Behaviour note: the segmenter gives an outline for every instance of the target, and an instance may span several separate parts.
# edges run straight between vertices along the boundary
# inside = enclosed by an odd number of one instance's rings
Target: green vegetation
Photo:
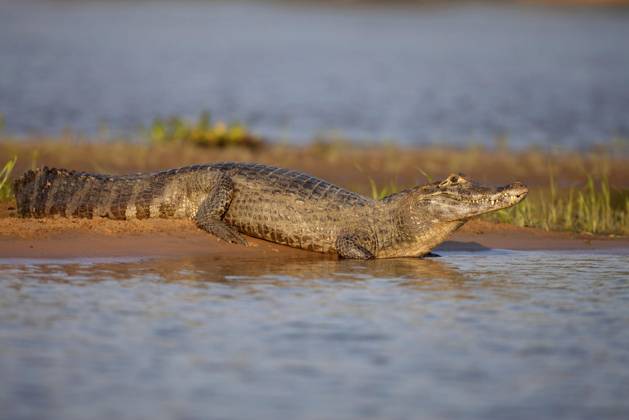
[[[222,121],[211,123],[210,112],[203,112],[195,123],[179,117],[173,117],[166,119],[155,119],[148,130],[148,136],[151,142],[156,144],[177,143],[184,143],[202,147],[223,147],[238,146],[255,149],[263,145],[264,143],[263,139],[250,133],[248,129],[243,125],[238,123],[232,123],[228,124]]]
[[[580,188],[569,188],[567,192],[559,193],[555,179],[551,174],[549,182],[549,189],[536,194],[532,193],[525,201],[514,207],[485,216],[486,219],[520,226],[535,227],[547,230],[564,230],[583,233],[600,234],[629,234],[629,191],[612,191],[606,176],[598,182],[589,174],[584,186]]]
[[[583,188],[571,188],[560,193],[555,180],[551,173],[548,191],[534,191],[521,203],[511,208],[484,215],[483,219],[495,222],[506,223],[524,227],[534,227],[541,228],[547,231],[554,230],[593,234],[618,234],[625,235],[629,234],[629,191],[612,190],[606,177],[597,182],[589,174]],[[392,181],[380,188],[372,178],[369,178],[372,199],[379,200],[391,194],[398,192],[401,188]]]
[[[389,195],[399,192],[399,188],[397,184],[391,181],[388,185],[385,185],[381,188],[378,187],[375,181],[371,177],[369,180],[371,191],[371,195],[374,200],[380,200]]]
[[[9,178],[12,172],[14,167],[17,160],[17,155],[12,159],[5,163],[4,167],[0,171],[0,201],[6,201],[12,197],[12,189],[10,181],[9,183]]]

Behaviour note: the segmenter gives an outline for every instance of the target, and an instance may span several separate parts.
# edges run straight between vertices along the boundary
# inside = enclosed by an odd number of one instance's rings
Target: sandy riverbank
[[[326,258],[323,255],[295,249],[248,237],[250,246],[246,247],[223,243],[195,227],[190,221],[171,220],[117,221],[105,219],[22,219],[9,216],[5,213],[0,219],[0,258],[68,258],[111,257],[174,257],[187,256],[221,258],[262,258],[274,256]],[[494,248],[518,250],[586,250],[617,248],[629,249],[629,238],[615,238],[554,232],[546,232],[542,230],[480,221],[472,221],[466,225],[438,249],[445,251],[480,251]]]
[[[308,172],[365,195],[370,195],[373,184],[383,188],[394,184],[400,188],[426,182],[426,178],[439,179],[453,172],[463,172],[486,184],[500,185],[517,180],[525,182],[531,189],[529,200],[543,198],[551,173],[559,189],[565,190],[584,184],[585,174],[607,179],[612,189],[612,199],[622,204],[629,171],[628,158],[603,151],[579,154],[574,152],[550,153],[533,150],[515,152],[503,150],[426,148],[422,149],[403,148],[398,146],[358,147],[342,143],[314,143],[306,148],[275,145],[256,151],[232,148],[220,149],[203,149],[181,146],[151,146],[119,142],[104,144],[96,142],[32,139],[28,141],[0,141],[0,162],[18,155],[14,178],[30,167],[47,165],[103,173],[115,174],[152,171],[198,163],[225,161],[252,161],[292,168]],[[15,217],[14,203],[0,204],[0,258],[140,257],[145,256],[209,256],[230,257],[279,255],[322,256],[252,239],[248,248],[221,243],[198,229],[190,221],[170,220],[117,221],[103,219],[22,219]],[[479,250],[489,248],[522,250],[529,249],[580,249],[629,248],[629,237],[617,238],[548,231],[478,220],[469,223],[453,236],[441,249]]]

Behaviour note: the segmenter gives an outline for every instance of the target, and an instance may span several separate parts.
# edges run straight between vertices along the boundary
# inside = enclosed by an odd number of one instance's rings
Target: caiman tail
[[[43,217],[57,215],[64,217],[79,217],[83,218],[106,217],[113,219],[146,218],[151,217],[151,205],[156,193],[162,192],[154,187],[164,183],[157,182],[154,176],[144,175],[114,176],[95,174],[44,167],[45,168],[28,171],[14,183],[18,214],[23,217]]]

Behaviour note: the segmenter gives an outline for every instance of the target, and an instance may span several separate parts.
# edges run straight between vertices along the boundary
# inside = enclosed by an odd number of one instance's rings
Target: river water
[[[396,8],[293,6],[289,3],[190,1],[0,1],[0,113],[4,115],[8,134],[57,133],[66,127],[93,135],[105,124],[114,133],[135,133],[157,116],[179,115],[194,118],[203,110],[210,110],[217,118],[242,121],[258,132],[276,139],[303,142],[332,129],[351,139],[394,140],[409,144],[492,144],[497,136],[507,136],[512,147],[532,145],[580,148],[610,141],[614,137],[629,138],[629,10],[466,5],[454,7]]]
[[[489,250],[478,252],[442,252],[442,258],[382,260],[366,262],[316,258],[249,260],[228,259],[78,260],[2,260],[0,264],[0,418],[5,419],[229,419],[330,418],[585,419],[627,419],[629,409],[629,250],[550,252]]]

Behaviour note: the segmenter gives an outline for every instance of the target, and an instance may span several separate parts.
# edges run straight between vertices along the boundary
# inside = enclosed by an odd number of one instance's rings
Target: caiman
[[[246,245],[243,234],[281,244],[313,251],[336,254],[340,257],[362,259],[423,256],[471,218],[515,205],[527,195],[527,187],[519,182],[495,189],[478,185],[459,174],[450,175],[445,180],[411,188],[388,196],[381,200],[373,200],[301,172],[261,164],[243,163],[218,163],[191,166],[148,174],[114,176],[46,168],[28,171],[14,183],[18,215],[38,218],[56,215],[66,217],[126,219],[165,218],[191,218],[198,227],[227,242]]]

